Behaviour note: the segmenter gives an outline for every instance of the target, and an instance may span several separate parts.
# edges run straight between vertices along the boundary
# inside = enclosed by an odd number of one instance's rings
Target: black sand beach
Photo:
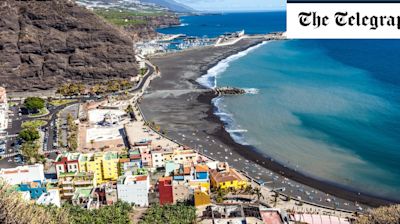
[[[161,77],[153,80],[141,103],[141,107],[146,119],[160,125],[169,137],[196,149],[205,154],[220,161],[226,161],[234,167],[243,171],[260,182],[272,188],[286,187],[284,193],[296,198],[301,197],[303,200],[329,207],[347,210],[355,210],[359,203],[371,206],[377,206],[392,203],[390,200],[364,194],[341,187],[337,185],[309,177],[276,162],[272,159],[260,153],[250,146],[244,146],[234,142],[229,133],[225,131],[223,123],[213,113],[212,99],[217,96],[198,84],[195,80],[220,61],[225,58],[262,42],[262,39],[245,39],[232,46],[199,48],[157,57],[151,59],[152,63],[158,66],[161,72]]]

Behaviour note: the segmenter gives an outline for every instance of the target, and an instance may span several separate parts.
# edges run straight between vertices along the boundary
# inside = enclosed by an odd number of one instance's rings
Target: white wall
[[[149,182],[149,178],[146,179],[148,180],[143,181],[131,182],[123,184],[118,182],[117,187],[118,199],[129,203],[133,203],[138,206],[144,207],[149,205],[148,198]]]
[[[43,181],[45,180],[44,173],[43,165],[41,164],[34,164],[36,165],[24,166],[19,166],[15,168],[5,169],[1,169],[0,172],[0,178],[2,178],[11,185],[21,184],[22,182]]]

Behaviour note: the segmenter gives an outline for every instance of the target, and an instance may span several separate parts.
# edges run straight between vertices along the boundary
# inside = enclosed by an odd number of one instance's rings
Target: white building
[[[197,164],[198,158],[199,160],[198,153],[195,151],[190,149],[184,150],[176,149],[178,150],[174,150],[172,157],[172,161],[176,162],[174,163],[182,164],[186,166],[189,166],[193,164]]]
[[[7,97],[5,88],[1,87],[0,88],[0,138],[1,136],[1,132],[4,132],[8,125],[8,111],[9,107],[8,106]]]
[[[139,176],[133,176],[128,174],[128,175],[120,177],[117,184],[117,191],[118,199],[129,203],[133,203],[138,206],[144,207],[149,205],[148,198],[148,194],[150,186],[150,181],[148,176],[141,175]]]
[[[160,149],[156,149],[152,151],[151,150],[152,164],[153,168],[158,168],[165,167],[165,163],[172,160],[173,150],[168,148],[162,148]]]
[[[0,178],[4,179],[5,181],[11,185],[13,185],[20,184],[24,182],[45,181],[44,172],[44,168],[42,164],[34,164],[36,165],[20,166],[13,168],[1,169],[0,172]]]
[[[22,191],[20,192],[19,192],[21,196],[21,197],[24,201],[29,202],[31,199],[30,192],[28,191]]]
[[[54,205],[58,207],[61,207],[61,202],[60,197],[59,190],[55,189],[49,189],[47,193],[43,193],[37,200],[36,203],[40,205]]]

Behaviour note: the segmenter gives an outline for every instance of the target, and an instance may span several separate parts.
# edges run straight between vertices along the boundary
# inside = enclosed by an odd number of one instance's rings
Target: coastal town
[[[239,157],[234,157],[227,148],[222,152],[215,152],[218,156],[208,153],[206,148],[201,150],[190,147],[168,137],[168,132],[154,122],[145,119],[140,107],[140,101],[151,81],[163,72],[139,55],[139,65],[145,71],[139,80],[134,80],[135,86],[110,94],[91,95],[84,88],[76,95],[69,92],[52,97],[9,98],[6,94],[6,89],[1,88],[2,110],[2,156],[0,177],[20,191],[24,200],[33,201],[38,204],[61,206],[66,202],[87,209],[96,209],[121,201],[131,204],[144,213],[149,206],[156,204],[163,205],[167,204],[188,203],[195,206],[198,219],[203,223],[287,223],[299,221],[321,220],[326,223],[350,223],[356,211],[360,212],[364,209],[357,203],[350,204],[297,183],[272,172],[266,172],[259,166]],[[215,90],[215,94],[244,94],[243,90],[225,87]],[[28,144],[34,144],[38,149],[38,155],[27,152]],[[242,170],[238,170],[229,165],[240,161],[247,166]],[[28,109],[30,101],[43,103],[38,108]],[[29,132],[30,140],[20,133]],[[319,197],[319,204],[312,201],[313,197]],[[261,177],[265,174],[269,179],[262,182]]]
[[[140,98],[142,90],[123,100],[112,99],[94,100],[75,104],[64,100],[69,106],[57,111],[55,123],[60,129],[55,128],[52,132],[57,133],[62,132],[62,114],[75,106],[79,109],[74,114],[68,113],[66,135],[70,137],[74,125],[78,129],[76,134],[77,148],[73,148],[70,139],[64,144],[60,142],[63,137],[56,135],[52,145],[48,145],[47,137],[36,139],[44,157],[44,163],[31,163],[25,152],[21,152],[24,156],[16,153],[6,153],[6,148],[2,152],[2,162],[9,162],[10,168],[1,168],[0,177],[20,191],[24,200],[33,201],[38,204],[60,206],[64,203],[71,203],[86,209],[95,209],[115,203],[119,200],[132,204],[140,210],[154,204],[174,204],[182,202],[190,203],[196,207],[201,223],[241,222],[246,219],[248,223],[290,223],[290,220],[309,220],[316,217],[336,223],[345,223],[352,214],[345,212],[340,213],[321,208],[317,209],[278,194],[279,188],[274,192],[265,188],[242,172],[230,167],[228,162],[215,160],[189,147],[168,139],[156,124],[144,120],[136,100]],[[5,108],[3,122],[8,123],[8,106],[6,90],[2,88],[2,108]],[[43,137],[49,135],[43,128],[37,127]],[[4,140],[13,139],[6,134]],[[42,121],[50,122],[54,121],[41,118]],[[26,122],[39,121],[35,118]],[[19,166],[11,167],[14,162]]]
[[[369,195],[351,191],[336,195],[336,188],[325,188],[325,183],[298,174],[297,168],[289,167],[267,156],[263,156],[229,141],[221,141],[217,132],[225,138],[226,130],[220,131],[214,126],[208,127],[206,121],[224,127],[223,122],[213,120],[215,109],[210,102],[223,96],[234,97],[252,93],[248,90],[230,86],[207,88],[194,81],[206,74],[208,70],[226,58],[269,42],[287,39],[284,32],[273,32],[266,34],[246,34],[245,30],[222,34],[215,38],[188,36],[184,34],[160,35],[149,40],[135,42],[132,46],[135,73],[122,79],[112,78],[90,83],[70,81],[62,81],[49,91],[11,91],[0,83],[0,207],[0,223],[34,223],[38,220],[47,223],[210,223],[304,224],[355,224],[360,217],[366,217],[371,208],[386,204],[384,199],[370,200]],[[26,220],[22,217],[3,218],[3,213],[12,214],[17,211],[38,214],[33,220]],[[154,4],[144,4],[145,11]],[[200,112],[193,108],[203,106]],[[192,118],[200,114],[200,119]],[[83,3],[92,4],[91,0]],[[80,51],[86,46],[79,46]]]

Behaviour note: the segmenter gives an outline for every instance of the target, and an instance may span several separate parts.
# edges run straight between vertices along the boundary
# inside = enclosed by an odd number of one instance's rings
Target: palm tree
[[[274,208],[276,205],[278,200],[279,194],[276,192],[274,192]]]
[[[93,140],[95,139],[91,139],[90,142],[93,150],[94,147],[95,146],[93,146],[95,141]]]
[[[258,204],[260,200],[262,197],[264,200],[264,197],[261,191],[261,188],[258,187],[253,189],[253,194],[256,195],[257,199]]]
[[[223,199],[226,194],[225,190],[219,187],[218,189],[217,187],[217,191],[216,194],[217,192],[216,199],[217,203],[222,203],[223,201]]]
[[[244,190],[244,192],[250,194],[252,191],[252,186],[251,185],[247,185]]]

